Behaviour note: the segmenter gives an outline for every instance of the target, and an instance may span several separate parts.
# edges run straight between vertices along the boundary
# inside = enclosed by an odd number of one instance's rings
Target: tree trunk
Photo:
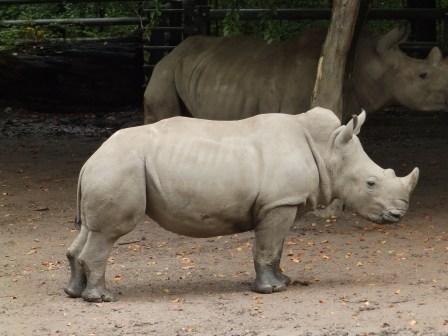
[[[332,16],[326,39],[321,54],[318,65],[317,75],[312,97],[311,106],[320,106],[330,109],[342,120],[343,100],[343,91],[347,59],[356,25],[360,4],[360,0],[333,0]]]

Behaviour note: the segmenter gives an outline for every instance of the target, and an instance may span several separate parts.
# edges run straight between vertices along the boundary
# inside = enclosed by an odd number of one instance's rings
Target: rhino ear
[[[354,134],[357,135],[359,134],[362,127],[366,119],[366,112],[363,108],[361,112],[357,117],[357,121],[355,125],[354,126]]]
[[[358,126],[358,116],[354,115],[352,119],[345,126],[341,126],[337,135],[336,134],[335,142],[336,144],[343,145],[347,143],[352,139],[355,134],[355,130]]]
[[[387,33],[378,39],[376,47],[377,52],[381,55],[389,50],[394,47],[398,46],[402,42],[407,40],[410,32],[406,25],[403,27],[397,27]]]
[[[431,64],[435,65],[439,64],[442,60],[443,58],[441,50],[437,47],[433,47],[427,57],[427,61]]]

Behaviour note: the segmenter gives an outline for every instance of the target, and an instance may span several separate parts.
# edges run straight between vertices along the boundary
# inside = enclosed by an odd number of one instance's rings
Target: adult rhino
[[[237,120],[258,114],[278,112],[290,114],[295,114],[303,112],[310,108],[310,102],[316,75],[317,64],[325,36],[325,32],[309,31],[300,36],[286,41],[269,44],[260,39],[245,36],[233,37],[214,37],[196,36],[188,38],[157,64],[145,92],[144,99],[145,123],[150,123],[173,116],[188,115],[199,118],[222,120]],[[356,52],[353,76],[346,84],[345,110],[347,117],[357,113],[361,107],[371,112],[392,104],[400,104],[413,110],[448,110],[448,63],[442,60],[441,51],[436,47],[432,49],[426,60],[412,58],[401,52],[398,45],[407,38],[404,30],[397,28],[376,39],[366,32],[361,35]]]
[[[408,209],[410,195],[417,183],[419,172],[416,167],[407,177],[396,177],[392,169],[381,169],[365,153],[357,136],[365,119],[365,112],[342,127],[332,111],[320,107],[299,115],[264,114],[238,121],[213,121],[180,117],[167,119],[154,124],[120,130],[112,136],[90,157],[81,170],[78,185],[78,217],[82,223],[80,232],[67,253],[71,268],[71,279],[65,290],[70,297],[82,297],[88,301],[112,301],[114,296],[105,288],[105,275],[106,261],[114,243],[119,237],[129,232],[148,215],[169,231],[192,237],[208,237],[255,230],[254,258],[256,277],[253,288],[257,292],[268,293],[284,290],[290,279],[281,273],[279,266],[284,240],[296,216],[315,206],[319,202],[329,202],[336,196],[364,217],[376,222],[397,222]]]

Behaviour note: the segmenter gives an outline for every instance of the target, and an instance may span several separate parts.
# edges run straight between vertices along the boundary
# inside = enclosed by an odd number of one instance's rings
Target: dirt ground
[[[394,168],[401,174],[409,172],[413,166],[421,167],[421,179],[414,195],[409,213],[399,225],[375,225],[348,212],[333,222],[308,215],[292,229],[286,244],[282,261],[283,270],[295,280],[287,291],[270,295],[255,294],[249,290],[254,275],[251,252],[253,233],[204,239],[193,239],[166,232],[149,219],[119,241],[109,259],[107,282],[119,298],[119,302],[96,304],[68,298],[62,290],[69,276],[65,252],[77,233],[74,226],[76,179],[81,165],[98,146],[123,120],[112,116],[102,119],[87,116],[29,115],[8,110],[7,118],[2,119],[0,144],[0,335],[224,335],[228,336],[289,335],[448,335],[448,221],[448,118],[442,114],[404,113],[379,113],[371,116],[361,135],[366,150],[380,165]]]

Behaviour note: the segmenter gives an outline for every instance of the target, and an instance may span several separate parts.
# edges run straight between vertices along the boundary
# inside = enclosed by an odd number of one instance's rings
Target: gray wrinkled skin
[[[236,120],[264,113],[276,113],[299,114],[309,109],[321,47],[325,37],[325,32],[309,31],[296,38],[268,45],[263,40],[245,36],[233,37],[213,37],[197,36],[188,38],[157,64],[147,88],[144,99],[145,123],[152,123],[168,117],[184,115],[213,120]],[[361,107],[371,112],[396,103],[414,110],[448,110],[448,62],[442,59],[441,51],[434,47],[426,60],[422,60],[409,57],[398,49],[398,44],[407,38],[405,32],[399,29],[395,29],[377,39],[364,32],[361,36],[357,48],[352,79],[345,84],[346,94],[344,98],[346,116],[357,114]]]
[[[178,117],[164,120],[154,124],[120,130],[108,139],[87,161],[80,172],[78,187],[78,217],[81,222],[81,231],[67,252],[71,267],[71,278],[65,290],[70,297],[82,297],[88,301],[112,301],[114,296],[105,288],[106,260],[116,240],[133,229],[147,215],[164,228],[178,234],[194,237],[209,237],[255,230],[254,260],[256,273],[253,291],[268,293],[285,290],[290,278],[281,273],[279,266],[284,240],[296,217],[320,203],[327,203],[338,197],[364,217],[376,222],[396,222],[407,212],[410,195],[418,180],[418,168],[405,178],[396,177],[392,170],[383,170],[366,155],[357,136],[365,118],[364,112],[343,127],[331,110],[315,108],[301,115],[265,114],[238,121],[215,121]]]

